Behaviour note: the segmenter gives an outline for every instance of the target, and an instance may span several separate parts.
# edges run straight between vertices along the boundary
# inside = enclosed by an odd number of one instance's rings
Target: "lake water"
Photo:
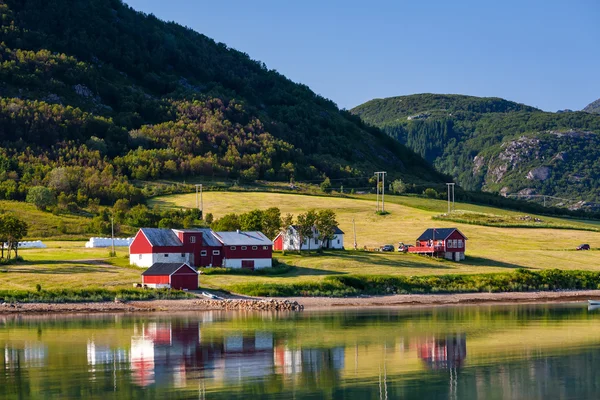
[[[232,398],[261,399],[545,399],[600,399],[600,311],[591,311],[583,304],[559,305],[478,306],[433,308],[348,310],[327,312],[277,313],[205,312],[176,314],[48,316],[0,316],[0,347],[4,354],[1,362],[0,399],[47,398],[119,399],[156,398],[228,399]]]

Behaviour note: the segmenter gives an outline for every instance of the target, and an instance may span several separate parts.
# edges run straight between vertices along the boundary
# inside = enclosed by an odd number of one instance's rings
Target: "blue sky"
[[[189,0],[124,0],[134,9],[155,15],[164,20],[175,21],[248,54],[295,81],[309,85],[313,91],[333,100],[341,107],[351,108],[373,98],[429,92],[501,97],[552,111],[567,109],[579,110],[600,96],[600,0],[544,0],[466,1],[456,0],[368,1],[308,0],[298,1],[272,0],[235,0],[221,1]]]

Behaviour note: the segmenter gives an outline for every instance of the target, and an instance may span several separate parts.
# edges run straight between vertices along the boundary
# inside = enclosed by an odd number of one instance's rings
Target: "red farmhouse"
[[[257,268],[272,267],[272,249],[273,243],[260,232],[214,232],[209,228],[184,230],[149,228],[141,228],[130,245],[130,264],[142,267],[150,267],[157,263],[184,263],[196,267],[208,267]]]
[[[198,274],[195,269],[184,263],[156,263],[142,273],[142,284],[148,287],[155,288],[165,288],[193,290],[198,289]]]
[[[193,266],[222,266],[222,244],[215,238],[210,229],[200,229],[178,230],[154,228],[141,228],[130,245],[130,264],[142,267],[149,267],[156,263],[187,263]]]
[[[415,247],[409,247],[408,251],[412,253],[435,255],[436,256],[442,256],[450,260],[459,261],[464,260],[465,256],[466,243],[467,237],[462,234],[457,228],[429,228],[417,239]]]

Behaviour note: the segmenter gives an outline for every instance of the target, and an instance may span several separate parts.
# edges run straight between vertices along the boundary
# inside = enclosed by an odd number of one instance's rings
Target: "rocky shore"
[[[304,310],[315,310],[349,308],[437,306],[461,305],[572,302],[585,302],[589,299],[600,299],[600,290],[580,291],[530,292],[447,294],[371,296],[347,298],[308,297],[268,299],[260,298],[232,298],[217,300],[201,298],[180,300],[166,300],[84,303],[0,303],[0,315],[5,314],[88,313],[149,312],[171,311],[176,312],[219,310],[232,311],[284,311],[296,312]]]

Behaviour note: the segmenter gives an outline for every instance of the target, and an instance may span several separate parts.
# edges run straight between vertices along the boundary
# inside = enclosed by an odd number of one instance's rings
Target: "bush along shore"
[[[318,296],[341,297],[364,295],[417,294],[455,293],[502,292],[554,291],[559,290],[591,290],[600,289],[600,272],[584,271],[545,270],[537,271],[519,269],[510,273],[461,275],[417,276],[350,275],[334,276],[329,276],[320,282],[306,282],[286,284],[270,283],[250,283],[233,285],[227,288],[232,292],[253,296],[271,296],[275,297],[296,296]]]
[[[89,302],[123,301],[140,300],[155,300],[186,299],[196,297],[191,294],[178,290],[171,290],[167,289],[153,290],[119,289],[115,290],[101,289],[63,289],[59,290],[17,291],[4,290],[0,292],[0,303],[66,303]]]

